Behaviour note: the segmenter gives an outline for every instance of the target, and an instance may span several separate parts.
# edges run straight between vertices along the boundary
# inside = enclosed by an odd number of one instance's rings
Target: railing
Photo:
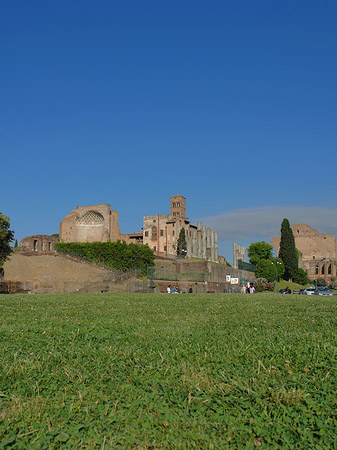
[[[256,265],[245,262],[240,259],[238,261],[238,269],[243,270],[250,272],[255,272],[255,266]]]
[[[183,272],[181,273],[171,269],[167,269],[155,267],[148,267],[147,272],[147,278],[150,280],[178,281],[176,282],[182,281],[201,282],[205,282],[205,273],[201,272]]]

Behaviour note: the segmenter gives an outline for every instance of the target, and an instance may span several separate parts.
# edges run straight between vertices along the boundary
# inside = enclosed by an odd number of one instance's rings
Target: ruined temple
[[[128,242],[138,242],[142,240],[142,233],[126,234],[121,234],[118,219],[118,211],[112,210],[110,204],[98,204],[84,207],[79,206],[63,219],[60,224],[59,233],[60,242],[100,242],[115,241],[119,240]]]

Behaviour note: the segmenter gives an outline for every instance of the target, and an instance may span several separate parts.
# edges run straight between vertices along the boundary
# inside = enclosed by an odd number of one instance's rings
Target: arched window
[[[325,273],[325,267],[326,266],[322,265],[321,274],[324,275]]]
[[[328,274],[331,275],[331,263],[328,267]]]
[[[315,267],[315,274],[318,275],[319,273],[319,267],[317,264]]]

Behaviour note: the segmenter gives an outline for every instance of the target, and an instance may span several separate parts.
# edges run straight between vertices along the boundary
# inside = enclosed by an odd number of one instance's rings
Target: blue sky
[[[119,212],[121,232],[128,233],[142,229],[142,215],[169,212],[169,196],[179,193],[187,198],[187,214],[194,221],[201,219],[219,231],[221,252],[231,261],[233,239],[244,245],[259,239],[269,240],[279,233],[281,218],[286,217],[293,223],[305,222],[323,232],[337,233],[336,163],[337,157],[337,1],[331,1],[173,1],[85,1],[12,0],[2,4],[0,20],[1,88],[0,114],[1,190],[0,211],[9,216],[18,240],[27,235],[57,233],[61,219],[78,205],[108,203]]]

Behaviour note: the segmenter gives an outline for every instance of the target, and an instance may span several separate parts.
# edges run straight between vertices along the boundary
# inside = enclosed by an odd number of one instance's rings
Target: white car
[[[317,288],[313,287],[311,287],[304,289],[303,294],[304,295],[314,295],[315,293],[315,289]]]

